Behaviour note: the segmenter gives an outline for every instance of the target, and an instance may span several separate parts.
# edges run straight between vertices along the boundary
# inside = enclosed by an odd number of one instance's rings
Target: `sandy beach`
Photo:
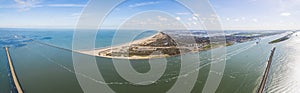
[[[147,37],[137,40],[127,43],[119,45],[103,48],[91,50],[76,50],[76,52],[77,52],[89,55],[96,56],[104,57],[108,58],[125,59],[143,59],[158,58],[167,57],[171,55],[162,54],[156,55],[138,56],[140,55],[126,56],[107,56],[108,53],[121,51],[128,50],[130,46],[139,44],[144,43],[148,41],[151,41],[156,36],[160,35],[162,33],[157,33],[151,36]],[[149,49],[153,49],[154,47],[146,47]],[[155,47],[157,48],[164,48],[162,47]],[[146,48],[145,46],[144,48]]]

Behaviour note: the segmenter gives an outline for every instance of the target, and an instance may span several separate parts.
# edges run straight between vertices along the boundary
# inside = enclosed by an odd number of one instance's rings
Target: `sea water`
[[[139,86],[131,83],[122,78],[117,72],[113,64],[113,60],[108,58],[96,57],[97,65],[105,81],[104,81],[114,92],[129,93],[160,93],[167,92],[174,84],[178,78],[186,78],[179,75],[179,70],[195,66],[199,71],[197,81],[194,86],[192,92],[197,93],[202,91],[209,73],[220,75],[222,75],[222,80],[216,91],[218,93],[249,93],[256,92],[266,65],[266,63],[273,47],[278,47],[275,54],[271,71],[266,88],[266,91],[275,92],[289,92],[297,90],[299,83],[297,79],[298,74],[296,66],[297,66],[297,53],[295,53],[297,42],[297,36],[292,36],[295,38],[276,44],[269,44],[267,43],[284,35],[276,35],[262,38],[258,44],[255,43],[258,41],[252,41],[221,48],[227,50],[226,57],[226,64],[224,73],[215,73],[209,69],[212,64],[218,64],[218,61],[214,62],[211,62],[212,57],[210,54],[211,50],[199,52],[201,64],[200,66],[194,65],[188,65],[181,67],[181,56],[176,56],[167,58],[167,68],[163,76],[156,82],[152,84]],[[0,43],[1,47],[9,46],[11,55],[19,81],[24,91],[30,93],[82,93],[83,91],[77,79],[75,74],[83,76],[91,85],[96,84],[101,84],[98,78],[88,74],[77,72],[74,69],[71,51],[61,49],[34,42],[32,40],[46,43],[68,49],[72,49],[73,30],[64,29],[1,29]],[[10,87],[5,50],[1,48],[0,51],[0,74],[0,92],[5,93],[10,90]],[[110,46],[115,32],[114,30],[106,30],[96,34],[97,36],[95,48],[98,48]],[[131,63],[132,67],[138,72],[145,73],[150,70],[150,66],[147,60],[132,60]],[[150,36],[156,33],[155,31],[149,31],[138,37],[135,39],[138,39]],[[124,30],[122,35],[127,35],[137,33],[131,30]],[[190,71],[186,73],[194,73],[194,69]],[[294,47],[293,51],[287,47]],[[93,57],[86,55],[82,55],[80,56]]]

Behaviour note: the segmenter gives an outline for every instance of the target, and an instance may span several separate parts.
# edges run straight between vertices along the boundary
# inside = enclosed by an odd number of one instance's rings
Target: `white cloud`
[[[284,16],[290,16],[291,14],[292,13],[284,12],[279,15]]]
[[[155,1],[157,2],[145,2],[133,4],[128,6],[128,7],[132,8],[144,6],[148,5],[152,5],[160,3],[161,2]]]
[[[42,7],[39,5],[37,5],[41,2],[38,0],[14,0],[16,4],[15,8],[16,6],[18,8],[22,11],[25,11],[35,7]]]
[[[228,21],[232,20],[230,18],[226,18],[227,22]]]
[[[243,17],[242,16],[241,20],[245,20],[247,18]]]
[[[253,18],[252,20],[253,22],[257,22],[259,21],[255,18]]]
[[[197,25],[197,22],[191,22],[195,25]]]
[[[241,19],[238,18],[234,19],[234,21],[239,22],[240,20]]]
[[[199,14],[194,13],[193,15],[197,17],[199,17],[201,15]]]
[[[180,12],[175,14],[179,15],[191,15],[191,13],[185,12]]]
[[[177,20],[181,20],[181,18],[179,17],[174,18]]]
[[[158,16],[157,18],[161,21],[167,21],[168,19],[164,17]]]
[[[198,20],[198,18],[194,16],[192,17],[194,20]]]
[[[21,11],[27,11],[33,8],[44,7],[84,7],[87,5],[83,4],[42,4],[41,0],[14,0],[15,4],[3,6],[0,6],[0,8],[5,9],[19,9]]]
[[[53,7],[85,7],[87,5],[83,4],[50,4],[46,6]]]

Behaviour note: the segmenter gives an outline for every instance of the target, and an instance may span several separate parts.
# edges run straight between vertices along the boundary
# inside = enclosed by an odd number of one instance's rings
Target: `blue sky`
[[[233,30],[237,29],[242,30],[254,30],[267,29],[271,30],[276,29],[300,29],[300,6],[300,0],[209,0],[216,12],[222,24],[223,28]],[[89,0],[0,0],[0,27],[3,28],[74,28],[82,11],[87,4]],[[127,21],[124,28],[142,27],[147,28],[164,28],[177,27],[176,23],[184,22],[189,27],[195,29],[202,29],[198,22],[201,21],[195,18],[193,14],[189,12],[183,7],[172,1],[164,0],[128,0],[128,2],[115,8],[115,9],[104,23],[106,28],[109,28],[115,26],[124,20]],[[174,13],[170,15],[164,15],[157,12],[141,14],[138,16],[132,16],[132,14],[152,9],[161,9]],[[103,0],[103,3],[111,1],[109,0]],[[101,12],[100,10],[96,10],[93,12]],[[128,17],[132,17],[132,19],[128,19]]]

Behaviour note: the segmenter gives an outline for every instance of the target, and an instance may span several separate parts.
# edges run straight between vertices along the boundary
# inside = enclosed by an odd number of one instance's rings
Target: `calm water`
[[[295,34],[294,34],[291,39],[285,42],[283,42],[275,46],[278,46],[278,50],[275,56],[274,65],[273,63],[272,69],[272,73],[270,76],[268,84],[267,92],[289,93],[299,93],[300,91],[299,87],[300,87],[300,42],[300,34],[299,32]]]
[[[0,44],[7,44],[11,46],[10,51],[15,67],[18,76],[21,84],[24,90],[29,93],[81,93],[83,92],[76,78],[75,73],[88,77],[86,80],[92,84],[99,84],[98,78],[88,74],[75,72],[73,68],[72,57],[72,52],[29,41],[28,38],[45,42],[61,47],[71,49],[72,35],[73,32],[64,30],[62,31],[32,31],[8,32],[4,29],[6,31],[0,31],[1,35],[5,34],[7,36],[1,36],[1,40]],[[266,91],[282,93],[282,92],[297,93],[297,88],[299,88],[299,80],[297,80],[300,76],[298,64],[297,62],[299,53],[298,48],[300,37],[296,36],[287,41],[273,45],[268,44],[268,42],[283,35],[278,35],[269,37],[261,38],[260,44],[257,44],[253,41],[234,45],[227,47],[226,66],[222,80],[216,92],[221,93],[250,93],[255,92],[260,80],[266,64],[267,59],[270,55],[270,51],[274,46],[278,47],[272,67],[271,72]],[[167,58],[168,62],[166,71],[163,76],[155,83],[150,85],[140,86],[132,85],[118,75],[112,63],[112,59],[97,57],[96,58],[98,66],[105,80],[114,91],[124,93],[158,93],[165,92],[172,87],[178,77],[180,69],[191,68],[195,65],[187,65],[181,68],[180,56]],[[210,51],[200,52],[201,65],[196,67],[200,70],[198,78],[192,92],[198,93],[201,92],[204,86],[208,73],[215,73],[210,71],[211,60]],[[10,88],[7,72],[7,62],[4,49],[0,48],[0,70],[1,75],[0,80],[0,93],[6,93]],[[113,35],[115,31],[104,31],[98,34],[96,41],[102,43],[96,43],[96,47],[104,47],[109,46]],[[132,60],[131,65],[139,72],[147,72],[150,68],[148,60]],[[151,31],[145,33],[137,38],[137,39],[152,35],[156,32]],[[133,34],[133,31],[124,31],[124,37]],[[190,71],[186,73],[193,73],[194,69]],[[91,57],[93,56],[79,55],[86,57]],[[212,63],[218,63],[218,60]],[[86,63],[89,64],[88,60]]]

